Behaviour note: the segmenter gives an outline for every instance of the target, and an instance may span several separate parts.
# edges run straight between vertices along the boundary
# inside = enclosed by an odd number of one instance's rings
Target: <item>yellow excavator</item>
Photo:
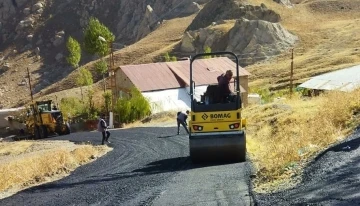
[[[27,112],[26,127],[29,134],[33,136],[37,139],[47,138],[50,134],[54,134],[63,135],[70,134],[70,125],[64,121],[63,117],[62,112],[55,107],[51,107],[52,103],[52,100],[48,100],[44,101],[35,101],[31,103],[29,107]]]
[[[242,104],[240,92],[239,71],[239,63],[237,57],[233,52],[223,52],[203,53],[190,57],[190,80],[191,84],[190,88],[191,106],[191,110],[189,124],[189,137],[190,157],[193,163],[208,161],[217,161],[242,162],[246,161],[246,134],[245,130],[246,124],[246,119],[242,118]],[[193,79],[193,70],[197,68],[193,68],[193,63],[198,59],[205,56],[217,56],[221,55],[229,55],[233,57],[236,62],[236,75],[234,78],[234,98],[228,101],[218,101],[217,95],[220,91],[218,85],[209,85],[204,95],[201,95],[200,101],[194,98],[196,88]]]

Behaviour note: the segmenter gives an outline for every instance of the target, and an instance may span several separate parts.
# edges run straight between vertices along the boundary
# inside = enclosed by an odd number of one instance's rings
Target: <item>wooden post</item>
[[[293,65],[294,53],[294,49],[291,49],[292,54],[291,59],[291,64],[290,79],[290,97],[292,97],[293,89]]]
[[[31,81],[30,76],[29,69],[27,66],[27,70],[29,85],[31,99],[33,102],[33,96],[32,92]]]

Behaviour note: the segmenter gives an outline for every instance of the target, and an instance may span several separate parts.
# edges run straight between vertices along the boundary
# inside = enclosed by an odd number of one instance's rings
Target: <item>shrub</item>
[[[165,53],[164,56],[164,61],[166,62],[170,62],[170,58],[169,53]]]
[[[172,56],[170,59],[170,61],[174,61],[172,62],[177,61],[177,57],[176,56]]]
[[[177,57],[175,56],[170,56],[168,52],[164,54],[164,61],[166,62],[177,61]]]
[[[74,97],[65,97],[67,98],[62,98],[60,102],[60,108],[62,112],[65,119],[78,116],[82,114],[83,114],[85,108],[84,107],[84,106],[78,98]]]
[[[123,123],[127,123],[135,121],[145,117],[146,116],[151,114],[151,107],[149,101],[142,95],[140,91],[135,88],[134,87],[129,95],[129,97],[125,98],[120,98],[116,103],[115,108],[115,112],[119,114],[119,121]]]
[[[212,51],[210,47],[209,46],[205,46],[204,49],[204,53],[211,53]],[[202,58],[206,59],[211,58],[210,54],[209,56],[205,56]]]

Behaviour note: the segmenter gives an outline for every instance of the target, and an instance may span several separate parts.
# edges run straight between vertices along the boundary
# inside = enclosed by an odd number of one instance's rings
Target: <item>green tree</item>
[[[210,47],[209,46],[205,46],[204,49],[204,53],[211,53],[212,52]],[[208,56],[204,56],[204,60],[205,59],[211,58],[211,57],[209,54]]]
[[[80,85],[82,100],[83,102],[83,94],[82,87],[85,86],[89,86],[93,84],[93,77],[90,71],[87,69],[83,67],[84,68],[80,68],[78,72],[78,76],[76,78],[76,83],[79,87]]]
[[[97,111],[95,107],[93,99],[94,97],[95,92],[94,91],[91,84],[90,86],[89,84],[88,88],[88,92],[87,94],[89,107],[86,110],[88,120],[89,119],[95,119],[97,115]]]
[[[91,17],[87,26],[84,31],[84,47],[87,52],[91,54],[96,54],[102,57],[108,54],[110,50],[109,45],[109,43],[113,42],[115,38],[114,34],[103,24],[96,18],[95,17]],[[106,42],[101,41],[99,38],[100,37],[104,38]]]
[[[107,63],[103,60],[101,60],[95,63],[95,68],[97,72],[101,74],[103,78],[103,82],[104,92],[106,91],[106,87],[105,74],[107,73],[108,67]]]
[[[67,62],[73,67],[76,68],[80,65],[79,64],[81,57],[81,48],[79,42],[75,39],[70,36],[67,41],[66,46],[69,53],[68,57],[66,58]]]
[[[111,103],[112,93],[111,91],[107,91],[103,93],[103,96],[105,101],[104,105],[105,107],[105,109],[108,113],[110,106],[111,108]]]

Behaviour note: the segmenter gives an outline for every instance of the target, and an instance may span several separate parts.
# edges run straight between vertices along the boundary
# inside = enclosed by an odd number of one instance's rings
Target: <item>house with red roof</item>
[[[184,61],[154,63],[134,65],[127,65],[121,66],[116,69],[115,84],[112,88],[113,93],[117,98],[122,96],[124,92],[128,91],[134,87],[138,88],[144,96],[148,98],[151,103],[153,113],[162,111],[181,110],[186,110],[190,108],[190,98],[189,94],[190,76],[190,60],[182,60]],[[208,85],[217,84],[217,77],[230,69],[233,70],[234,75],[236,75],[236,64],[230,59],[226,57],[216,57],[218,58],[200,59],[193,62],[193,79],[195,83],[195,98],[200,99],[200,96],[205,92]],[[243,68],[239,67],[240,90],[243,102],[243,106],[247,106],[248,102],[247,98],[248,94],[248,78],[250,73]],[[231,84],[233,90],[234,89],[233,84]]]

